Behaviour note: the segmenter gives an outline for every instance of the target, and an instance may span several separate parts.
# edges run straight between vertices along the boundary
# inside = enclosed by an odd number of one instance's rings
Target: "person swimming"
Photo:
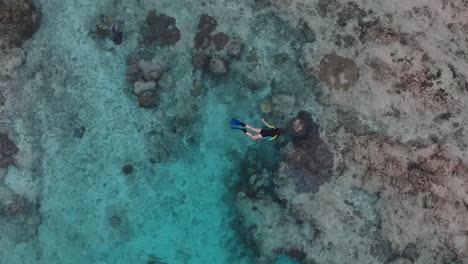
[[[266,126],[266,128],[256,128],[246,124],[238,119],[232,118],[231,121],[231,128],[234,129],[238,129],[242,131],[253,140],[264,139],[273,140],[277,140],[279,136],[280,136],[284,133],[283,129],[279,128],[276,128],[275,126],[268,124],[262,117],[262,121]],[[248,129],[256,133],[255,135],[254,135],[246,130]]]

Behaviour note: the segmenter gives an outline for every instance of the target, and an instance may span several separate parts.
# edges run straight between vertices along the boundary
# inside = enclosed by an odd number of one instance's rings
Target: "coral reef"
[[[241,57],[242,51],[244,45],[243,44],[239,38],[233,38],[228,44],[227,48],[227,52],[230,57],[238,59]]]
[[[229,37],[229,36],[222,32],[220,32],[212,36],[212,39],[214,47],[216,51],[220,51],[224,49],[228,43],[230,38]]]
[[[218,25],[218,21],[213,17],[206,14],[200,16],[198,24],[198,31],[193,40],[195,52],[192,56],[192,64],[194,69],[199,70],[203,70],[207,69],[214,75],[225,75],[229,70],[230,59],[239,59],[241,55],[243,46],[241,40],[237,37],[231,37],[224,32],[220,32],[214,33]]]
[[[149,108],[153,108],[158,106],[159,104],[159,102],[156,93],[152,90],[144,90],[138,94],[138,102],[140,107]]]
[[[207,66],[210,59],[208,58],[210,57],[204,54],[197,53],[192,56],[192,64],[194,69],[199,69],[203,70],[206,69]]]
[[[342,89],[347,90],[355,84],[359,78],[359,69],[354,61],[348,58],[346,58],[333,54],[328,54],[323,57],[320,63],[320,71],[319,76],[320,80],[324,81],[333,88],[338,89]]]
[[[200,17],[198,27],[198,32],[195,36],[193,42],[194,40],[194,48],[199,50],[200,49],[204,50],[208,48],[210,44],[211,40],[211,38],[210,34],[215,30],[217,26],[217,22],[215,18],[206,14],[204,14]]]
[[[466,169],[461,159],[451,153],[451,146],[446,145],[434,144],[417,148],[407,146],[403,144],[385,138],[377,137],[363,137],[354,137],[352,149],[354,154],[350,159],[358,163],[361,167],[371,171],[374,178],[381,173],[381,180],[397,188],[405,193],[418,193],[430,191],[433,185],[444,185],[449,178],[454,177],[459,173],[463,174]]]
[[[100,40],[104,40],[108,39],[111,40],[114,44],[118,45],[122,44],[123,40],[123,22],[110,15],[100,14],[94,30],[89,33],[95,38]]]
[[[227,61],[225,61],[222,57],[216,56],[214,56],[210,58],[209,62],[209,66],[210,72],[215,74],[219,75],[227,73],[228,69],[229,69],[228,66]]]
[[[20,47],[24,41],[30,38],[40,26],[40,14],[36,9],[32,0],[19,0],[17,1],[0,1],[0,49],[16,47]]]
[[[466,68],[467,62],[460,47],[464,46],[462,10],[466,11],[466,5],[459,6],[439,3],[423,5],[414,3],[407,6],[391,7],[381,2],[377,4],[343,1],[271,1],[265,0],[260,6],[301,29],[298,56],[298,60],[306,77],[321,81],[293,97],[287,77],[274,79],[271,83],[272,94],[258,104],[262,113],[288,117],[287,129],[292,143],[282,145],[282,159],[273,179],[276,198],[288,201],[281,206],[270,198],[259,200],[251,195],[238,195],[238,206],[245,228],[255,225],[251,232],[249,246],[254,244],[258,263],[272,263],[278,256],[286,255],[290,249],[301,263],[464,263],[468,259],[464,250],[467,246],[466,234],[462,230],[466,222],[466,159],[465,154],[467,134],[459,126],[466,123],[467,106],[460,101],[466,99],[467,73],[458,67]],[[283,109],[315,109],[295,116]],[[287,62],[289,56],[279,55],[274,58],[276,65]],[[312,107],[312,95],[321,107]],[[311,224],[316,231],[311,233]],[[251,56],[253,62],[259,59]]]
[[[155,43],[161,46],[173,46],[180,40],[181,36],[180,30],[176,26],[176,19],[165,14],[159,14],[154,10],[148,12],[146,19],[146,26],[144,32],[144,42],[148,45]]]
[[[293,119],[289,122],[294,126],[294,121],[301,120],[303,127],[303,135],[293,137],[293,147],[286,147],[284,150],[285,159],[287,164],[282,169],[280,173],[286,174],[280,177],[296,179],[296,191],[300,193],[303,192],[318,192],[320,186],[330,179],[333,174],[332,170],[334,165],[333,162],[333,156],[327,145],[319,135],[319,128],[318,124],[314,123],[309,113],[302,111]]]
[[[159,104],[159,96],[157,92],[158,84],[164,74],[167,70],[167,66],[156,57],[148,61],[138,57],[137,55],[132,55],[129,60],[129,66],[127,72],[127,78],[132,86],[132,92],[137,98],[140,107],[149,108],[156,108]]]

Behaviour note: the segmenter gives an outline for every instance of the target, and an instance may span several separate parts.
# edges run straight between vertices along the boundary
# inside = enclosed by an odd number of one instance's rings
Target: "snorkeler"
[[[231,123],[231,128],[234,129],[238,129],[242,131],[253,140],[264,139],[264,138],[270,140],[275,140],[280,136],[282,135],[284,131],[280,128],[276,128],[275,126],[268,124],[262,117],[262,121],[266,126],[266,128],[255,128],[240,121],[234,118],[232,118]],[[248,129],[258,134],[253,135],[249,132],[246,130]]]

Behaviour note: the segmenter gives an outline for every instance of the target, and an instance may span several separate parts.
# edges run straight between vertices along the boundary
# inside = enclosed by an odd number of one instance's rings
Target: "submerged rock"
[[[139,63],[140,58],[139,56],[135,54],[132,54],[128,57],[127,62],[127,69],[126,78],[129,83],[133,85],[133,83],[141,78],[141,72],[138,66],[138,61]]]
[[[18,148],[14,142],[10,139],[8,135],[4,133],[0,133],[0,168],[6,168],[11,165],[15,165],[15,160],[13,156],[19,151]]]
[[[305,111],[300,111],[295,118],[292,118],[288,123],[287,129],[290,135],[294,137],[302,137],[306,135],[317,137],[319,136],[318,125],[315,123],[313,121],[310,114]]]
[[[95,26],[95,30],[91,32],[92,36],[97,39],[102,40],[111,39],[114,44],[119,45],[123,42],[123,22],[109,15],[100,14],[97,22]]]
[[[215,18],[206,14],[204,14],[200,17],[198,27],[199,31],[208,34],[212,33],[216,28],[217,26],[217,22]]]
[[[243,45],[240,39],[238,38],[232,38],[227,47],[227,52],[230,57],[238,59],[241,55],[243,47]]]
[[[219,56],[214,56],[210,59],[209,64],[209,68],[210,72],[215,74],[220,75],[227,73],[228,69],[228,65],[227,61],[223,58]]]
[[[167,91],[168,90],[172,90],[176,85],[176,81],[173,76],[173,75],[168,72],[165,72],[160,78],[158,82],[158,87],[163,89]]]
[[[216,33],[218,34],[213,35],[212,40],[216,51],[220,51],[228,44],[229,40],[229,36],[226,34],[222,32]]]
[[[152,61],[149,61],[132,57],[129,61],[129,66],[127,72],[127,78],[133,88],[133,93],[136,95],[140,94],[146,91],[153,91],[157,88],[157,83],[160,79],[162,74],[166,71],[166,67],[162,64],[159,64]]]
[[[157,81],[165,70],[166,70],[164,65],[156,63],[152,61],[148,61],[146,60],[140,59],[137,64],[139,72],[141,73],[141,77],[146,81]]]
[[[288,131],[291,136],[301,137],[306,135],[307,131],[306,124],[305,126],[305,122],[303,119],[296,117],[292,119],[291,119],[288,124]]]
[[[194,48],[198,50],[202,49],[203,50],[207,49],[210,45],[211,39],[210,35],[205,33],[206,32],[198,32],[195,36],[193,42],[194,40]]]
[[[74,137],[78,138],[82,138],[84,135],[86,131],[86,127],[84,126],[79,126],[81,127],[76,127],[74,130]]]
[[[402,257],[403,257],[409,260],[414,263],[419,257],[420,255],[418,248],[417,248],[416,244],[412,243],[408,243],[405,247],[402,253]]]
[[[209,56],[204,54],[196,54],[192,56],[192,65],[194,69],[204,69],[207,67],[209,59]]]
[[[294,179],[296,183],[296,191],[300,193],[307,192],[318,192],[321,185],[330,180],[333,175],[333,165],[334,161],[332,153],[328,146],[319,134],[319,126],[312,119],[309,113],[302,111],[296,117],[301,120],[297,128],[302,136],[293,137],[293,148],[286,150],[286,159],[288,166],[283,169],[282,173],[288,178]]]
[[[144,38],[147,45],[153,44],[155,43],[161,46],[172,46],[176,44],[180,40],[181,36],[180,30],[176,26],[176,19],[172,17],[162,14],[158,15],[154,9],[148,13],[146,20],[146,29],[144,33]]]
[[[333,54],[326,54],[322,59],[320,63],[319,70],[319,76],[320,80],[328,84],[331,88],[347,90],[355,84],[360,77],[359,68],[353,60]]]
[[[140,107],[147,108],[153,108],[158,106],[159,104],[159,99],[158,99],[156,94],[155,91],[148,90],[150,91],[145,91],[139,94],[138,97],[138,102]]]
[[[112,23],[113,19],[109,16],[102,14],[100,14],[97,22],[95,26],[95,31],[90,33],[92,33],[96,38],[103,40],[109,38],[111,35],[111,31]]]
[[[290,130],[292,135],[295,136],[303,136],[307,133],[307,129],[304,120],[303,120],[299,118],[295,118],[291,120],[291,124],[290,125],[291,129]]]
[[[199,31],[197,33],[194,38],[194,48],[197,49],[203,49],[203,50],[209,47],[211,42],[211,38],[210,34],[215,30],[217,26],[217,22],[216,19],[206,14],[203,14],[200,18],[198,26]]]
[[[153,81],[143,82],[145,81],[138,81],[134,83],[133,92],[136,95],[138,95],[144,92],[148,91],[152,91],[156,90],[157,84]]]
[[[133,166],[129,164],[125,165],[122,169],[122,173],[125,175],[130,175],[133,171]]]
[[[40,23],[40,15],[31,0],[19,0],[15,1],[0,1],[0,48],[4,48],[19,47],[26,40],[33,36],[33,35],[39,27]]]

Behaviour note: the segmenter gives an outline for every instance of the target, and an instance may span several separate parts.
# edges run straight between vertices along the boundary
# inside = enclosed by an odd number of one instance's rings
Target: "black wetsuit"
[[[271,138],[276,136],[277,134],[276,128],[274,129],[266,128],[262,128],[260,132],[260,135],[262,135],[262,138],[265,138],[270,137]]]

